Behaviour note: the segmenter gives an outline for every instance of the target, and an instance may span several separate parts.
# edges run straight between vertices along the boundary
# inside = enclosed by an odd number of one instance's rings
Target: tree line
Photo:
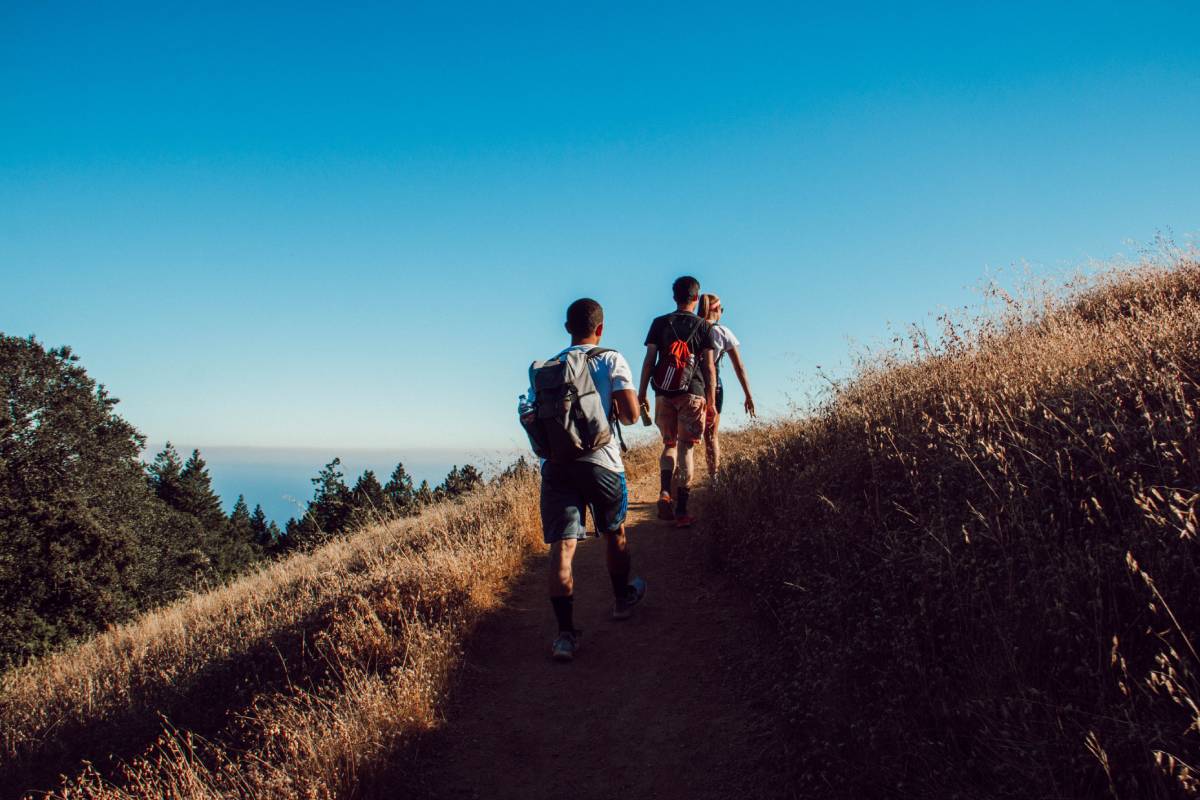
[[[169,442],[149,465],[140,461],[146,438],[113,410],[119,401],[89,377],[69,347],[46,348],[34,338],[0,335],[0,669],[25,661],[196,590],[223,582],[265,560],[307,549],[375,520],[418,514],[422,507],[468,493],[484,482],[475,466],[454,467],[439,486],[415,482],[400,463],[383,485],[370,469],[348,486],[339,458],[332,459],[313,480],[314,492],[303,513],[280,528],[257,506],[251,511],[243,495],[226,515],[199,450],[184,459]]]

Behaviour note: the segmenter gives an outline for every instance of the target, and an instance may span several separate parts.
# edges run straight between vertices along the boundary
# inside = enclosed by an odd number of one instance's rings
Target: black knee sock
[[[673,474],[673,470],[660,470],[660,491],[670,494]]]
[[[687,507],[690,490],[687,488],[680,487],[677,491],[677,496],[676,513],[680,515],[685,515],[687,512]]]
[[[560,632],[574,632],[573,617],[573,595],[568,595],[564,596],[553,596],[550,598],[558,624]]]
[[[610,579],[615,599],[623,599],[627,593],[629,582],[629,574],[627,570],[624,574],[618,576],[610,574]]]

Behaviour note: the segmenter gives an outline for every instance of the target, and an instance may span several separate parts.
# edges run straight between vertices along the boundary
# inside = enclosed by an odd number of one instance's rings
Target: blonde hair
[[[707,293],[701,295],[699,299],[699,303],[697,311],[699,316],[707,321],[713,321],[709,318],[714,316],[713,308],[720,305],[720,297],[715,294]]]

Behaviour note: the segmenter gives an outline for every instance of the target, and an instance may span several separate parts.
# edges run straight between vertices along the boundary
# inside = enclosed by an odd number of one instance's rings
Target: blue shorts
[[[588,462],[577,461],[566,463],[545,462],[542,467],[540,508],[545,542],[549,544],[566,539],[586,539],[586,523],[587,507],[591,507],[597,532],[616,532],[625,521],[628,505],[628,496],[625,475]]]

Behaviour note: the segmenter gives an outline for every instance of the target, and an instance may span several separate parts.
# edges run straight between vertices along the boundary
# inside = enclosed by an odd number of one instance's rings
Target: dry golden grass
[[[775,694],[794,727],[783,747],[799,761],[792,794],[826,797],[1049,798],[1085,797],[1162,798],[1196,796],[1200,761],[1200,547],[1196,534],[1200,486],[1200,266],[1192,254],[1176,254],[1170,264],[1149,264],[1018,301],[998,293],[1000,312],[977,320],[947,321],[937,340],[919,337],[866,363],[809,417],[725,435],[724,477],[703,499],[704,527],[714,556],[748,583],[793,655],[793,668],[776,676]],[[527,553],[539,546],[535,475],[523,474],[457,504],[433,509],[417,519],[387,522],[106,633],[92,641],[4,675],[0,686],[0,787],[52,788],[66,798],[347,797],[378,782],[408,738],[437,722],[437,704],[464,637],[480,613],[496,604]],[[656,451],[645,447],[628,458],[631,473],[654,474]]]
[[[1018,300],[997,292],[1000,312],[974,320],[948,320],[936,341],[917,334],[894,351],[860,364],[855,378],[835,386],[828,401],[807,418],[726,438],[728,463],[722,483],[707,495],[704,511],[714,554],[751,586],[794,655],[794,670],[778,676],[776,690],[795,730],[788,747],[802,762],[799,791],[825,797],[1193,797],[1200,758],[1200,664],[1194,646],[1200,639],[1200,552],[1195,533],[1200,486],[1200,264],[1190,252]]]
[[[3,748],[0,784],[41,790],[59,772],[72,777],[57,790],[65,798],[343,797],[387,764],[389,754],[407,737],[429,727],[436,720],[436,704],[466,631],[481,612],[495,605],[531,548],[540,547],[535,474],[525,472],[459,502],[436,507],[416,518],[384,522],[308,554],[295,556],[218,590],[190,598],[108,632],[84,644],[5,674],[0,689],[0,724]],[[125,763],[106,767],[113,752]]]

